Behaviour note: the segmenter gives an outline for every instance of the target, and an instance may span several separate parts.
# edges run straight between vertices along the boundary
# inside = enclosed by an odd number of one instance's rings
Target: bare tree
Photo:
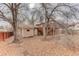
[[[40,11],[35,8],[33,8],[33,9],[29,11],[30,16],[27,17],[26,15],[26,17],[29,24],[32,25],[33,29],[33,36],[35,36],[35,28],[36,22],[40,19],[39,15],[40,17]]]
[[[60,26],[60,27],[65,29],[66,33],[68,33],[68,26],[64,25],[65,24],[60,23],[56,20],[54,19],[58,17],[58,15],[63,18],[64,18],[64,21],[69,21],[69,19],[73,18],[73,17],[77,19],[76,14],[76,12],[79,12],[77,8],[75,8],[75,6],[71,4],[67,4],[61,3],[55,4],[43,3],[41,4],[44,11],[45,19],[45,27],[44,31],[45,35],[44,35],[46,39],[47,31],[48,33],[47,29],[48,31],[48,25],[51,19],[52,19],[52,21]],[[73,21],[73,20],[72,19],[72,21]]]
[[[11,11],[13,23],[12,22],[13,27],[14,37],[14,41],[12,42],[14,42],[18,41],[17,36],[17,31],[16,33],[17,29],[17,19],[18,11],[20,4],[21,3],[16,4],[18,3],[10,3],[8,4],[4,3],[4,5],[6,5],[9,9]]]
[[[19,17],[19,14],[21,14],[21,12],[19,12],[23,10],[23,5],[21,3],[4,3],[0,5],[5,7],[2,10],[0,10],[0,18],[3,18],[5,21],[8,21],[13,26],[14,39],[13,42],[17,42],[18,41],[18,38],[17,38],[17,22],[18,22],[18,19],[20,21],[20,17]],[[4,12],[7,11],[7,13]],[[9,15],[9,17],[6,16]],[[25,9],[26,7],[24,7]],[[11,13],[9,14],[9,13]],[[10,19],[9,18],[10,17]],[[22,19],[22,17],[21,18]],[[25,6],[26,6],[26,5]],[[4,9],[5,9],[5,10]],[[21,15],[22,16],[22,15]],[[18,17],[19,17],[19,18]]]

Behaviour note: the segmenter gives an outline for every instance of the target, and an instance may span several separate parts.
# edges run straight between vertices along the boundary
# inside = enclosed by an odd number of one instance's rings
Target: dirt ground
[[[11,37],[5,41],[3,42],[4,41],[0,41],[0,55],[3,56],[52,56],[57,55],[55,56],[69,55],[67,56],[72,55],[79,55],[79,42],[78,44],[79,40],[79,36],[78,35],[74,35],[74,36],[69,35],[69,38],[64,38],[67,36],[64,35],[60,36],[62,35],[58,36],[54,36],[56,37],[48,36],[47,39],[45,39],[41,36],[37,36],[33,37],[23,38],[22,41],[21,39],[19,43],[11,43],[11,42],[13,39],[13,37]]]

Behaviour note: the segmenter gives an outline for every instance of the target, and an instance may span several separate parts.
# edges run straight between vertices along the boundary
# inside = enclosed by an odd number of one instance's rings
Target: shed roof
[[[32,29],[34,27],[31,25],[23,23],[19,23],[18,26],[18,28],[28,29]]]
[[[5,21],[0,21],[0,32],[8,32],[6,31],[10,32],[8,31],[13,31],[13,29],[10,23],[9,23]]]

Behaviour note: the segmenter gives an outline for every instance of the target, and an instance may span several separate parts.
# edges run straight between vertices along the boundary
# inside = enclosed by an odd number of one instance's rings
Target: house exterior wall
[[[22,36],[23,34],[23,37],[25,37],[33,36],[33,29],[24,29],[23,32]]]
[[[33,29],[31,29],[22,28],[18,29],[18,36],[21,37],[26,37],[33,36]]]
[[[62,33],[62,32],[63,31],[58,28],[54,28],[49,26],[48,30],[48,34],[46,35],[54,35]],[[36,28],[37,32],[36,31],[37,35],[43,35],[44,34],[43,31],[44,31],[43,27],[38,27]]]
[[[0,41],[3,41],[13,35],[13,33],[11,32],[0,32]]]

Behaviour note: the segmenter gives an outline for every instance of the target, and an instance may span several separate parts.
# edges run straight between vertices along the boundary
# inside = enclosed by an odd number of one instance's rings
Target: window
[[[27,31],[30,31],[28,28]]]

